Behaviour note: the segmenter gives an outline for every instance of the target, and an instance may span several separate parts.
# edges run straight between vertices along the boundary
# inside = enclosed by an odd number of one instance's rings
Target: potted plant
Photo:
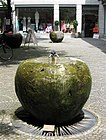
[[[62,41],[64,37],[64,33],[60,31],[58,31],[59,21],[57,19],[54,23],[55,27],[54,25],[54,31],[50,32],[50,37],[51,41],[57,43],[62,42]]]
[[[78,37],[79,36],[77,32],[78,21],[76,20],[75,19],[72,23],[73,27],[73,31],[71,35],[71,37]]]
[[[55,25],[59,25],[59,21],[57,19],[55,22]]]
[[[54,23],[55,27],[54,25],[54,30],[57,31],[58,31],[58,29],[59,21],[57,19]]]
[[[76,34],[77,30],[78,22],[79,21],[75,20],[74,19],[73,24],[75,32]]]

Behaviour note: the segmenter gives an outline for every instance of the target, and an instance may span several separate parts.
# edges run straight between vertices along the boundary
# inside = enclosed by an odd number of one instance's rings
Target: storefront
[[[15,28],[17,28],[22,31],[23,29],[24,24],[27,31],[28,25],[28,20],[30,17],[30,21],[31,27],[32,28],[36,31],[37,30],[42,31],[40,30],[45,30],[45,29],[48,25],[52,27],[53,30],[54,28],[54,23],[57,19],[59,22],[59,30],[61,30],[62,22],[63,21],[65,21],[65,23],[69,23],[73,21],[75,18],[76,20],[76,5],[69,5],[71,6],[67,5],[65,8],[63,5],[59,5],[58,4],[59,8],[57,11],[57,7],[56,5],[56,9],[55,11],[55,6],[51,5],[48,7],[37,7],[39,6],[35,7],[16,7],[15,12],[15,17],[17,21],[14,22],[18,24],[18,28],[17,26],[17,24]],[[36,19],[35,15],[37,11],[39,15],[38,24],[38,30],[36,27]]]
[[[48,25],[52,26],[53,29],[54,21],[54,9],[51,5],[51,7],[17,7],[16,10],[16,14],[18,18],[19,30],[23,30],[23,24],[24,24],[23,22],[26,17],[26,31],[28,27],[28,18],[30,18],[30,21],[33,29],[36,30],[36,20],[35,18],[36,10],[39,14],[38,29],[39,30],[45,30],[46,26]],[[76,17],[76,9],[75,4],[74,6],[68,7],[59,7],[59,27],[61,31],[61,25],[62,21],[65,21],[65,23],[69,23],[75,19]]]
[[[47,25],[51,26],[52,29],[54,29],[54,25],[55,21],[59,21],[59,28],[57,29],[61,30],[63,20],[65,23],[65,24],[69,23],[69,24],[74,20],[76,19],[78,22],[77,31],[87,37],[91,37],[92,35],[92,29],[89,24],[94,21],[94,25],[97,21],[98,23],[98,16],[99,4],[98,0],[86,1],[88,0],[82,1],[75,0],[70,1],[66,1],[62,2],[58,0],[56,1],[51,1],[45,0],[45,4],[43,0],[38,1],[30,0],[31,1],[27,0],[24,2],[17,0],[12,0],[15,2],[13,3],[12,4],[12,8],[14,12],[13,15],[13,19],[14,31],[17,31],[17,29],[22,30],[23,30],[23,26],[27,29],[29,25],[28,24],[30,18],[30,23],[32,28],[36,31],[37,30],[45,30],[45,29]],[[36,11],[39,18],[36,19],[35,15],[36,13]],[[23,22],[24,20],[24,24]],[[17,26],[18,24],[18,28]]]
[[[30,23],[32,28],[35,30],[37,30],[36,27],[36,16],[35,18],[36,12],[39,14],[38,25],[38,30],[41,30],[46,28],[44,27],[48,24],[51,24],[49,25],[53,26],[53,7],[41,7],[43,8],[37,7],[32,7],[34,8],[30,7],[28,7],[24,8],[26,7],[22,7],[20,8],[16,8],[16,15],[18,15],[18,20],[19,24],[18,22],[19,26],[19,30],[23,30],[23,22],[25,17],[26,19],[26,31],[29,25],[28,26],[28,21],[30,18]]]

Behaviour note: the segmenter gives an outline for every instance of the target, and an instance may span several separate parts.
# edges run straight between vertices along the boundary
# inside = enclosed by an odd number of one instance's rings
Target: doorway
[[[87,37],[93,37],[93,28],[95,27],[95,23],[98,23],[98,14],[99,6],[97,5],[83,5],[82,8],[82,16],[83,14],[82,21],[82,29],[84,32],[84,36]]]
[[[93,15],[85,15],[85,37],[93,37],[93,29],[95,26],[96,21],[97,23],[96,17]]]

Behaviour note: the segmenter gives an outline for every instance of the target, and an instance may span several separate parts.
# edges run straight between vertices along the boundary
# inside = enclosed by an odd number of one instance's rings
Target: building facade
[[[100,34],[105,37],[106,37],[106,0],[99,0],[99,29],[100,27],[99,31],[100,29]]]
[[[98,23],[100,28],[99,30],[102,36],[105,32],[106,28],[104,27],[103,26],[103,21],[105,24],[105,18],[102,17],[104,16],[99,16],[104,13],[105,13],[105,7],[102,3],[101,1],[95,0],[63,0],[65,1],[59,0],[28,0],[24,1],[20,0],[11,0],[12,12],[12,16],[13,28],[14,32],[16,32],[20,30],[24,31],[28,29],[27,28],[31,26],[34,30],[44,30],[46,25],[48,25],[49,24],[53,29],[55,21],[59,21],[59,30],[62,30],[62,22],[69,23],[76,19],[78,22],[77,32],[81,33],[83,36],[87,37],[91,37],[93,34],[93,28],[95,25],[95,23]],[[102,27],[101,25],[102,23]]]

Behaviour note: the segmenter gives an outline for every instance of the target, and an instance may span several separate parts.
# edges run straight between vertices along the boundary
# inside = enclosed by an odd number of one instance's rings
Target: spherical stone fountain
[[[49,35],[52,42],[57,43],[62,42],[62,41],[64,38],[64,33],[60,31],[54,31],[49,33],[51,34]]]
[[[82,109],[88,98],[91,90],[92,79],[91,76],[90,71],[86,63],[79,59],[74,58],[62,57],[57,58],[57,62],[54,57],[46,58],[48,57],[44,57],[42,58],[28,59],[22,62],[19,66],[16,72],[15,81],[15,87],[16,93],[24,109],[30,114],[38,120],[45,124],[62,124],[70,122],[75,122],[72,120],[76,120],[76,118],[82,114]]]

